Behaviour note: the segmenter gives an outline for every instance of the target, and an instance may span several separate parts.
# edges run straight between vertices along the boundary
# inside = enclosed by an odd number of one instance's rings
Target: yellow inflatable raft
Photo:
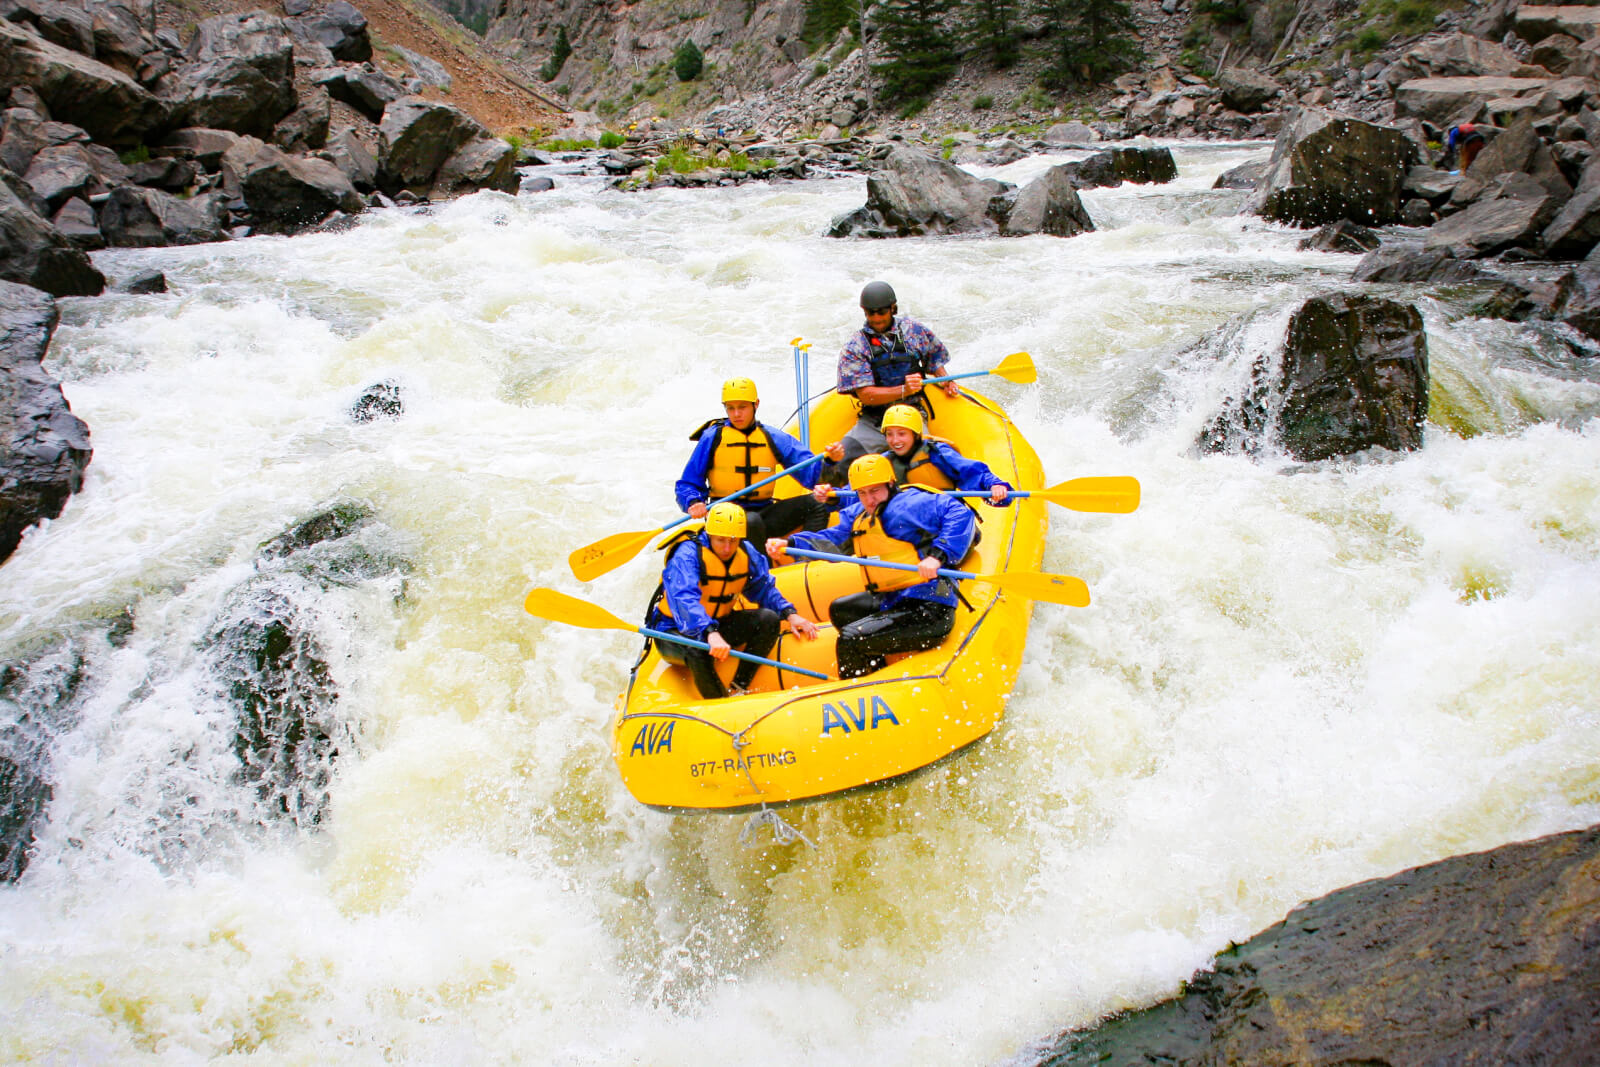
[[[968,606],[959,606],[953,633],[933,650],[892,656],[885,670],[849,681],[838,681],[828,606],[837,596],[862,591],[862,569],[854,564],[816,561],[775,568],[773,574],[786,598],[821,627],[818,640],[806,642],[785,633],[768,658],[827,674],[829,682],[763,665],[746,695],[711,702],[700,699],[687,670],[662,660],[654,646],[642,657],[618,703],[612,741],[614,758],[630,794],[647,806],[677,812],[734,812],[819,798],[889,781],[926,767],[987,735],[998,723],[1019,668],[1033,602],[987,582],[961,582]],[[1042,468],[1035,452],[1000,407],[971,390],[956,399],[930,389],[932,412],[927,432],[951,442],[965,455],[984,460],[997,475],[1019,489],[1042,485]],[[981,540],[958,568],[978,575],[1037,570],[1042,558],[1048,516],[1045,503],[1019,500],[1004,508],[978,503]],[[843,436],[857,417],[853,399],[830,393],[810,413],[810,441],[818,448]],[[737,665],[732,656],[719,666],[726,683]],[[803,490],[787,478],[779,483],[786,495]]]

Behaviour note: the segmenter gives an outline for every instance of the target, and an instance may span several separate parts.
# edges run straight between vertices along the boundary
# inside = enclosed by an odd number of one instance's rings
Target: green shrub
[[[826,75],[830,69],[827,63],[823,62],[819,62],[814,65],[813,72],[815,78],[820,78]]]
[[[979,111],[983,111],[991,109],[994,104],[994,99],[992,95],[987,93],[980,94],[973,99],[972,104],[973,109]]]
[[[149,147],[143,143],[134,148],[120,153],[118,158],[125,165],[129,166],[150,161],[151,155]]]
[[[599,140],[599,147],[607,150],[619,148],[626,143],[626,139],[622,134],[609,130],[603,132]]]
[[[674,53],[673,62],[674,73],[681,82],[692,81],[700,75],[704,67],[704,59],[702,53],[692,40],[686,39]]]

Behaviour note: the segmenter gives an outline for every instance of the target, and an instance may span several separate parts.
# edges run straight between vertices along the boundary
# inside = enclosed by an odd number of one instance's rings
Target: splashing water
[[[1550,337],[1415,296],[1427,320],[1434,384],[1426,448],[1401,458],[1308,466],[1193,453],[1193,439],[1301,299],[1346,284],[1356,258],[1295,250],[1303,234],[1234,214],[1244,194],[1210,190],[1212,179],[1264,145],[1177,145],[1178,182],[1083,193],[1099,230],[1073,239],[829,241],[828,220],[863,201],[858,179],[624,196],[560,173],[556,191],[520,199],[485,193],[423,213],[376,213],[350,233],[99,255],[112,277],[161,268],[170,293],[68,301],[48,362],[94,435],[86,488],[4,566],[0,615],[5,757],[47,786],[25,874],[0,895],[0,1058],[192,1062],[251,1052],[270,1062],[695,1063],[737,1050],[776,1064],[1001,1062],[1059,1029],[1169,994],[1214,952],[1276,921],[1300,899],[1438,857],[1593,822],[1600,814],[1600,437],[1595,373]],[[725,376],[753,376],[772,423],[793,409],[790,338],[812,341],[811,391],[827,388],[862,283],[894,283],[904,310],[937,330],[964,371],[1026,349],[1040,368],[1039,384],[977,383],[1008,407],[1043,458],[1049,482],[1092,473],[1137,475],[1145,501],[1133,516],[1054,513],[1044,567],[1087,579],[1092,608],[1037,607],[1021,674],[1000,729],[961,757],[887,790],[786,810],[782,817],[817,847],[739,844],[745,819],[659,815],[631,802],[611,767],[606,730],[637,639],[534,621],[519,606],[531,584],[564,587],[632,618],[658,579],[651,556],[577,589],[564,563],[573,546],[674,518],[670,488]],[[246,705],[313,724],[302,745],[261,754],[239,740]],[[267,553],[285,532],[337,507],[363,517],[325,541]],[[349,411],[366,387],[396,382],[405,414],[357,424]],[[1019,183],[1058,158],[1034,158],[988,172]],[[247,764],[312,783],[309,799]]]

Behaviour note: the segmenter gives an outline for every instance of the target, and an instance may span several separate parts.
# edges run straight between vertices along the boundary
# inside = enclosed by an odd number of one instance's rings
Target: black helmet
[[[869,311],[889,308],[895,305],[897,301],[894,291],[888,283],[881,281],[871,281],[863,289],[860,296],[860,304],[863,310]]]

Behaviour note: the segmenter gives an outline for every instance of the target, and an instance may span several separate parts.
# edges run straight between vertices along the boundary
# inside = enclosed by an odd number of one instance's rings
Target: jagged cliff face
[[[558,29],[564,26],[573,52],[551,84],[563,89],[571,105],[622,118],[637,118],[656,109],[640,103],[642,96],[666,91],[663,109],[680,115],[704,112],[715,105],[747,98],[811,73],[828,50],[814,58],[800,38],[805,16],[805,0],[643,0],[637,4],[615,0],[503,0],[487,31],[489,40],[537,70],[553,54]],[[679,83],[672,69],[674,53],[685,40],[692,40],[704,55],[705,73],[693,83]]]

